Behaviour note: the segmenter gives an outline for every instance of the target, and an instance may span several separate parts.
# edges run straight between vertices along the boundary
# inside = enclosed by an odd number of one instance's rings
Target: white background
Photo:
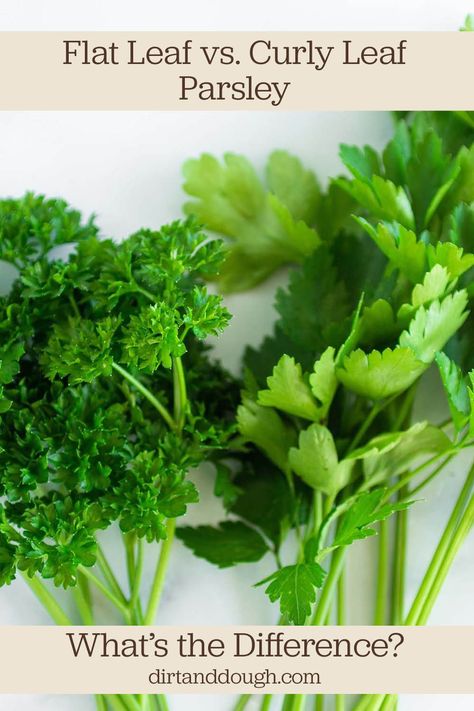
[[[157,226],[180,215],[182,201],[180,167],[185,159],[206,150],[219,154],[229,149],[247,154],[261,171],[267,153],[278,146],[296,152],[323,180],[341,169],[336,147],[342,142],[382,146],[391,132],[390,118],[384,114],[348,113],[344,114],[174,113],[6,113],[0,114],[0,196],[19,195],[28,189],[64,197],[87,214],[95,211],[104,234],[121,237],[142,226]],[[234,4],[215,0],[167,3],[120,0],[69,2],[62,0],[18,1],[0,6],[0,29],[14,30],[183,29],[309,29],[455,30],[474,6],[463,0],[434,5],[426,0],[389,0],[385,2],[294,2],[242,0]],[[221,572],[194,558],[177,543],[160,612],[161,624],[253,624],[274,622],[277,614],[260,591],[250,586],[269,571],[270,562]],[[412,595],[444,524],[462,478],[465,462],[457,463],[426,492],[426,503],[419,503],[410,517],[410,554],[408,596]],[[244,342],[258,343],[263,333],[271,330],[273,294],[276,284],[285,282],[283,274],[256,291],[227,300],[235,318],[216,351],[236,369]],[[474,553],[471,539],[459,555],[432,616],[433,624],[474,624]],[[43,624],[49,621],[20,580],[11,587],[0,591],[0,624]],[[373,570],[371,541],[354,548],[350,561],[351,624],[367,623],[367,571]],[[88,711],[95,707],[88,697],[0,697],[0,709],[7,711],[42,709]],[[447,707],[462,711],[474,708],[472,697],[405,696],[400,703],[401,711],[436,711]],[[192,523],[218,521],[222,511],[212,496],[212,473],[205,469],[196,476],[203,502],[189,514]],[[234,698],[214,696],[173,697],[172,711],[225,711],[231,708]],[[119,565],[119,541],[108,535],[105,544]],[[420,408],[434,410],[429,386]],[[157,551],[150,549],[147,569],[150,576]]]

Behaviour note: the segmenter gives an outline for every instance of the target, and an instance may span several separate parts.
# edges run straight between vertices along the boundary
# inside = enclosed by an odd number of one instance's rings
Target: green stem
[[[455,456],[458,453],[456,452],[447,457],[424,479],[418,484],[410,490],[410,497],[415,495],[433,481],[436,477]]]
[[[474,524],[474,497],[472,495],[466,507],[466,502],[471,493],[474,482],[474,464],[470,470],[443,534],[426,573],[410,611],[405,621],[405,625],[422,625],[426,623],[455,557],[466,537]],[[390,710],[397,699],[396,695],[390,694],[366,695],[356,707],[355,711],[385,711]]]
[[[130,597],[132,594],[134,584],[135,566],[135,548],[136,534],[133,532],[127,533],[124,537],[124,541],[126,556],[126,562],[128,581]]]
[[[94,621],[90,602],[88,602],[87,597],[81,590],[79,596],[76,596],[76,603],[78,607],[78,610],[84,625],[93,625]],[[107,705],[104,695],[95,695],[96,707],[96,711],[107,711]],[[82,599],[85,603],[85,607],[82,606]],[[75,593],[79,589],[79,585],[74,591]],[[87,584],[87,580],[83,581]]]
[[[313,625],[323,625],[329,613],[331,605],[333,593],[343,569],[345,553],[345,548],[339,548],[333,553],[330,569],[322,591],[321,596],[311,623]]]
[[[342,569],[337,586],[337,626],[344,626],[346,623],[346,586],[345,584],[346,580],[345,570]],[[335,711],[345,711],[345,696],[342,694],[336,694],[335,699]]]
[[[246,694],[239,697],[233,711],[244,711],[246,708],[252,697],[252,695],[248,694]]]
[[[115,596],[104,583],[92,573],[90,569],[84,566],[79,566],[78,570],[89,579],[100,592],[121,612],[126,620],[129,620],[129,613],[128,606]]]
[[[396,432],[402,428],[409,426],[411,418],[413,406],[417,389],[416,383],[408,389],[403,397],[403,401],[399,408],[397,416],[390,430]]]
[[[37,598],[48,612],[53,621],[58,625],[63,626],[72,626],[72,622],[63,610],[55,598],[43,584],[40,579],[36,576],[32,578],[28,577],[27,574],[23,573],[23,578]]]
[[[366,711],[371,701],[372,697],[369,695],[364,695],[359,699],[354,709],[354,711]]]
[[[262,699],[262,702],[260,707],[260,711],[269,711],[271,707],[272,699],[272,695],[270,694],[265,694]]]
[[[446,552],[442,561],[438,568],[437,574],[433,584],[425,600],[424,604],[417,621],[417,625],[425,625],[436,601],[456,555],[472,527],[474,523],[474,496],[472,496],[464,514]]]
[[[301,694],[297,694],[299,695],[292,695],[292,699],[290,707],[291,711],[304,711],[305,706],[306,702],[306,696]]]
[[[425,469],[438,461],[445,453],[435,455],[411,471],[399,478],[398,482],[389,488],[384,498],[384,501],[388,501],[391,497],[401,489],[403,489],[414,477]],[[458,452],[457,448],[456,451],[448,455],[424,481],[411,491],[412,494],[420,490],[430,482],[446,465]]]
[[[418,618],[425,604],[429,592],[437,577],[439,568],[444,557],[448,550],[458,521],[467,501],[474,484],[474,464],[469,472],[447,524],[436,549],[411,608],[406,620],[407,625],[417,624]]]
[[[174,393],[174,415],[176,426],[179,432],[181,432],[184,426],[186,413],[187,397],[186,382],[182,361],[180,357],[173,358],[173,371]]]
[[[169,706],[167,701],[167,697],[163,694],[160,694],[156,696],[156,697],[160,711],[169,711]]]
[[[372,408],[368,415],[357,432],[355,436],[350,444],[346,454],[346,456],[356,449],[359,444],[364,436],[379,413],[382,411],[383,407],[380,403],[376,403]]]
[[[131,711],[142,711],[138,703],[135,698],[131,695],[118,695],[120,700],[127,710]]]
[[[324,513],[323,504],[322,494],[319,490],[314,492],[313,501],[314,523],[313,533],[315,536],[318,532],[322,522]]]
[[[96,695],[95,699],[96,701],[96,711],[107,711],[107,707],[105,698],[101,695]]]
[[[87,579],[80,573],[78,575],[78,583],[73,589],[73,593],[79,614],[84,625],[93,625],[94,623],[93,615],[91,605],[88,583]]]
[[[315,698],[314,711],[324,711],[325,701],[325,696],[320,694],[321,695],[316,695]]]
[[[139,603],[140,602],[139,597],[143,570],[144,556],[144,548],[143,539],[139,539],[137,543],[137,556],[136,556],[134,573],[131,596],[129,605],[130,609],[133,613],[133,617],[138,624],[140,615],[138,611]]]
[[[163,541],[160,554],[153,581],[149,601],[144,620],[144,625],[150,625],[154,624],[164,584],[165,577],[169,561],[170,555],[175,533],[176,524],[175,519],[168,519],[167,526],[167,538]]]
[[[153,303],[156,304],[157,302],[157,297],[150,292],[145,289],[141,287],[135,282],[135,288],[137,292],[142,294],[143,295]]]
[[[127,600],[117,579],[111,568],[99,543],[97,541],[97,563],[105,579],[114,595],[126,605]]]
[[[391,619],[391,625],[401,625],[404,618],[404,606],[405,588],[406,568],[407,550],[408,516],[408,511],[399,511],[396,516],[395,548],[395,552],[393,574],[393,589]],[[398,500],[401,501],[406,495],[406,490],[400,490]]]
[[[385,699],[380,708],[380,711],[393,711],[395,710],[397,705],[398,697],[394,695],[388,695]]]
[[[371,695],[369,703],[365,707],[366,711],[380,711],[382,705],[385,699],[385,695]],[[359,707],[357,705],[357,711],[359,711]]]
[[[77,318],[80,318],[80,312],[75,298],[72,292],[69,295],[69,302],[72,308],[74,313]]]
[[[145,386],[117,363],[113,362],[112,367],[134,386],[155,408],[163,418],[171,430],[175,430],[176,428],[173,419],[166,408],[159,401]]]
[[[108,694],[103,696],[107,703],[112,707],[113,711],[129,711],[129,707],[123,703],[120,697]]]
[[[388,569],[389,563],[389,525],[387,520],[380,522],[379,526],[377,580],[377,587],[376,606],[374,618],[374,625],[384,625],[386,621],[387,602],[389,583]]]
[[[142,711],[150,711],[150,699],[149,695],[148,695],[141,694],[137,695],[137,701],[141,710]]]

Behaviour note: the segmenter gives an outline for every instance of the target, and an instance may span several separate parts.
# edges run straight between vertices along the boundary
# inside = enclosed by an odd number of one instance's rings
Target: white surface
[[[120,237],[142,225],[156,226],[181,214],[180,167],[184,159],[206,150],[220,154],[226,149],[244,152],[261,168],[266,154],[275,147],[288,148],[304,158],[322,179],[338,170],[337,146],[341,141],[381,146],[391,130],[388,116],[381,114],[195,114],[99,113],[91,114],[5,113],[0,115],[0,195],[18,195],[29,189],[62,196],[87,214],[95,210],[104,233]],[[116,0],[69,2],[62,0],[20,0],[0,6],[0,29],[306,29],[457,29],[473,4],[460,0],[435,5],[427,0],[400,0],[321,3],[241,0],[237,5],[216,0],[170,3]],[[274,622],[276,614],[261,592],[250,587],[269,570],[269,561],[221,572],[194,557],[177,544],[167,582],[161,613],[161,623],[245,624]],[[408,591],[411,596],[443,526],[461,481],[463,466],[455,466],[426,493],[427,503],[418,504],[410,519],[410,557]],[[236,316],[217,349],[226,361],[236,366],[244,342],[258,343],[263,331],[271,330],[273,292],[279,277],[254,292],[229,299],[229,306]],[[473,624],[474,568],[472,538],[459,555],[432,616],[433,624]],[[21,581],[0,592],[0,624],[45,624],[48,620]],[[88,697],[13,697],[0,697],[0,710],[92,711],[94,704]],[[369,602],[360,595],[365,590],[371,543],[362,543],[351,552],[352,623],[365,622],[363,613]],[[472,697],[405,696],[400,703],[401,711],[440,711],[448,706],[459,711],[473,709]],[[188,519],[193,523],[219,520],[221,512],[211,493],[211,473],[205,470],[197,476],[203,502],[192,510]],[[234,699],[216,696],[173,697],[171,711],[227,711]],[[119,554],[119,541],[109,535],[106,541],[107,549]],[[151,551],[147,571],[149,577],[155,552]]]
[[[179,215],[183,197],[180,190],[180,167],[184,159],[205,149],[219,154],[228,149],[245,152],[261,170],[265,157],[273,147],[288,148],[301,156],[323,179],[341,169],[336,149],[341,141],[382,146],[390,132],[390,118],[384,114],[220,114],[149,114],[145,113],[81,114],[6,114],[0,115],[1,156],[0,195],[21,195],[27,188],[65,197],[87,214],[96,209],[103,232],[120,237],[142,225],[156,226]],[[277,614],[262,594],[250,586],[270,571],[270,560],[222,572],[198,560],[177,543],[166,587],[160,621],[164,624],[179,623],[240,624],[271,623]],[[410,518],[410,557],[408,591],[413,594],[458,490],[464,466],[455,466],[426,495],[428,503],[419,503]],[[236,316],[218,346],[218,352],[236,368],[245,342],[258,343],[263,331],[270,331],[273,316],[272,303],[275,284],[285,280],[282,274],[254,292],[229,298],[229,306]],[[433,624],[463,624],[474,621],[472,601],[474,596],[473,553],[472,542],[461,551],[433,614]],[[1,592],[0,624],[44,624],[48,620],[21,581]],[[371,602],[367,597],[367,570],[373,570],[372,541],[354,547],[351,558],[352,623],[365,623],[364,613]],[[194,523],[220,520],[221,509],[212,496],[212,473],[206,469],[197,476],[203,502],[190,510],[189,521]],[[0,697],[0,710],[64,709],[65,700],[59,697]],[[196,696],[192,698],[192,711],[223,711],[231,706],[231,697]],[[405,696],[399,708],[404,711],[442,708],[439,699]],[[75,711],[86,711],[94,706],[86,696],[66,700]],[[462,711],[472,708],[472,698],[453,697],[449,706]],[[175,697],[172,711],[190,709],[191,697]],[[116,559],[121,555],[119,541],[109,535],[105,543]],[[150,550],[147,571],[150,578],[155,551]],[[425,390],[430,407],[431,387]]]
[[[172,3],[155,0],[79,0],[75,2],[60,0],[15,0],[9,3],[2,2],[0,8],[0,21],[2,29],[9,30],[104,30],[108,29],[129,30],[308,30],[454,30],[462,25],[465,15],[473,11],[472,0],[453,0],[446,2],[427,0],[336,0],[320,1],[294,0],[290,3],[285,0],[243,0],[228,2],[221,0],[182,0]]]

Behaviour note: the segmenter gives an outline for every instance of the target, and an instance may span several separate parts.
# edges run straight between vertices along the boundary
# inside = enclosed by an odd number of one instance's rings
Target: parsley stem
[[[144,625],[153,625],[155,621],[157,611],[161,597],[173,542],[175,533],[176,523],[175,519],[170,518],[167,522],[167,538],[163,541],[160,554],[153,581],[149,601],[144,620]]]
[[[136,701],[132,696],[118,695],[104,695],[107,701],[112,707],[113,711],[141,711],[140,707]]]
[[[292,696],[291,706],[290,704],[289,710],[294,711],[304,711],[306,703],[306,695],[301,694],[297,694]]]
[[[427,621],[452,564],[457,552],[474,524],[474,496],[471,496],[470,501],[462,518],[450,542],[447,550],[438,568],[437,574],[427,595],[422,609],[418,617],[416,625],[424,625]]]
[[[137,541],[137,554],[135,563],[130,602],[129,606],[135,618],[136,618],[139,599],[140,588],[143,570],[144,546],[142,538]],[[134,620],[138,623],[138,619]]]
[[[99,711],[107,711],[107,707],[106,702],[104,696],[100,695],[96,695],[96,710]]]
[[[409,492],[409,496],[411,497],[416,494],[428,485],[445,467],[454,457],[456,455],[453,453],[444,459],[429,475],[413,488]]]
[[[371,702],[371,696],[369,695],[363,695],[358,702],[353,711],[367,711],[368,706]]]
[[[119,695],[120,700],[129,711],[142,711],[139,705],[134,696],[130,695]]]
[[[407,551],[408,521],[408,513],[405,509],[396,513],[395,545],[395,549],[393,569],[393,583],[392,606],[390,623],[393,625],[398,625],[402,624],[404,617],[404,605]],[[408,493],[405,488],[399,491],[398,502],[404,501]]]
[[[427,621],[455,557],[460,547],[474,524],[474,496],[470,496],[474,483],[474,465],[472,465],[445,529],[433,556],[405,622],[404,625],[424,625]],[[396,695],[387,694],[365,695],[356,707],[355,711],[390,711],[396,699]],[[469,496],[470,500],[465,506]]]
[[[470,470],[451,515],[433,556],[406,620],[407,625],[415,624],[424,607],[427,596],[427,592],[434,583],[438,574],[440,563],[451,545],[451,537],[465,504],[474,484],[474,464]]]
[[[245,694],[241,696],[240,696],[233,710],[234,711],[244,711],[250,701],[252,697],[253,696],[249,694]]]
[[[185,421],[187,398],[186,382],[181,358],[176,356],[173,360],[174,401],[174,411],[175,423],[178,431],[182,431]]]
[[[379,524],[378,549],[377,576],[377,584],[376,605],[374,617],[374,625],[384,625],[386,621],[387,602],[389,582],[388,569],[389,571],[389,529],[387,520],[383,520]]]
[[[82,565],[77,568],[81,573],[89,579],[95,586],[124,616],[128,621],[129,617],[129,610],[127,604],[122,602],[120,599],[116,597],[102,581],[94,575],[90,569]]]
[[[135,282],[137,292],[140,293],[148,299],[154,304],[156,304],[158,300],[158,298],[152,294],[152,293],[141,287]]]
[[[385,698],[385,699],[380,708],[380,711],[392,711],[396,708],[398,697],[394,695],[390,695]]]
[[[166,696],[164,694],[160,694],[156,696],[156,697],[158,704],[159,711],[169,711],[169,707]]]
[[[314,711],[324,711],[325,701],[325,696],[321,694],[319,694],[315,696],[315,698]]]
[[[344,626],[346,623],[346,602],[345,569],[343,568],[339,577],[337,588],[337,622],[338,626]],[[336,694],[335,699],[335,711],[345,711],[345,696],[342,694]]]
[[[171,416],[168,411],[150,391],[139,381],[117,363],[113,362],[112,367],[134,386],[155,408],[163,418],[172,431],[175,429],[175,424]]]
[[[73,589],[73,593],[79,614],[84,625],[93,625],[94,623],[93,615],[87,579],[80,573],[78,575],[78,583]]]
[[[76,317],[80,319],[80,312],[75,298],[73,293],[71,292],[69,295],[69,301],[72,308]]]
[[[25,573],[23,573],[23,578],[37,598],[48,612],[53,621],[58,625],[63,626],[72,626],[72,622],[63,610],[55,598],[36,575],[32,579]]]
[[[356,449],[359,444],[366,433],[377,416],[381,411],[385,405],[381,405],[380,403],[376,403],[372,408],[368,415],[357,432],[350,444],[347,451],[346,456]]]
[[[343,569],[340,574],[338,582],[337,595],[337,624],[340,626],[344,626],[346,623],[346,602],[345,595],[346,597],[345,582],[345,570]]]
[[[384,502],[389,500],[393,494],[397,492],[404,487],[408,483],[418,474],[428,467],[435,463],[447,453],[443,452],[435,455],[411,471],[401,476],[397,483],[390,488],[388,490],[384,498]],[[411,494],[419,490],[433,479],[455,455],[457,452],[457,448],[456,451],[449,454],[429,476],[421,485],[411,491]]]
[[[329,613],[332,601],[332,596],[343,568],[345,555],[345,550],[342,546],[334,552],[332,557],[330,569],[325,583],[311,623],[313,626],[323,625]]]
[[[272,695],[270,694],[265,694],[263,697],[262,702],[260,707],[260,711],[269,711],[271,706],[272,699]]]
[[[107,695],[103,695],[109,705],[112,707],[113,711],[129,711],[127,706],[122,702],[119,696]]]
[[[126,598],[118,581],[111,567],[106,558],[102,548],[98,542],[96,542],[97,548],[97,553],[96,553],[98,565],[103,575],[111,590],[118,599],[120,599],[123,604],[126,604]]]
[[[313,498],[313,510],[314,520],[313,535],[317,535],[319,531],[323,518],[323,506],[322,493],[319,491],[314,491]]]

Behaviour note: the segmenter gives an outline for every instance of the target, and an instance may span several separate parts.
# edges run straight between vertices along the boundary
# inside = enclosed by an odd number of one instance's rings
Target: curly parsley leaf
[[[80,215],[61,202],[28,196],[20,200],[0,201],[0,232],[4,237],[2,257],[13,260],[18,274],[9,293],[0,299],[0,456],[2,505],[0,523],[0,583],[10,583],[19,569],[29,577],[51,578],[56,586],[70,587],[78,584],[78,570],[96,565],[97,532],[117,524],[129,540],[159,541],[167,537],[167,519],[181,517],[198,496],[186,473],[224,448],[235,431],[234,416],[238,393],[238,382],[210,358],[202,339],[223,329],[230,318],[219,297],[206,292],[204,278],[217,272],[223,255],[220,241],[209,242],[193,221],[176,222],[157,231],[141,230],[120,243],[99,239],[93,223],[82,224]],[[59,256],[50,249],[69,241],[74,243]]]

